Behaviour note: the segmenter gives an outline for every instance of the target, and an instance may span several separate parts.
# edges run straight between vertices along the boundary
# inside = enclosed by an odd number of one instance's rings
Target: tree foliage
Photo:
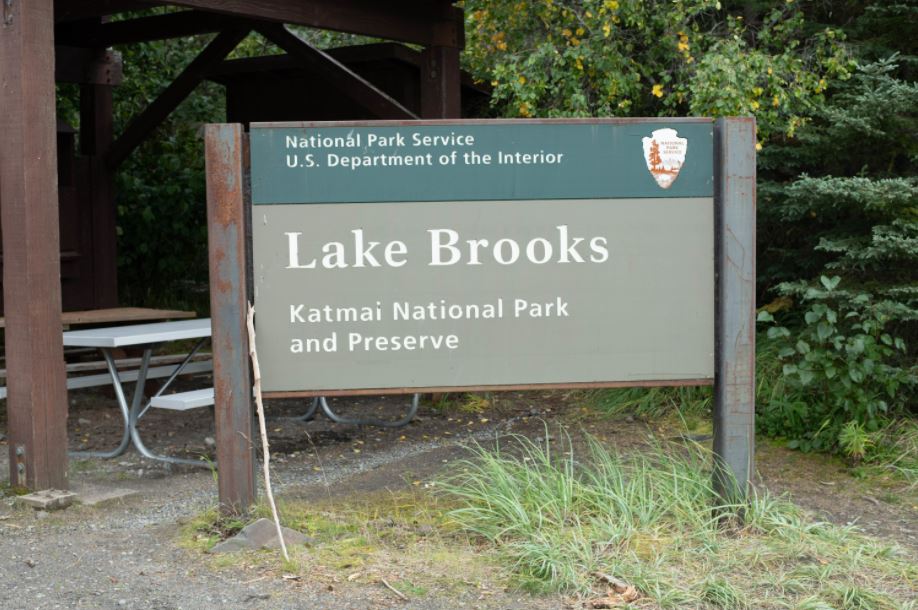
[[[864,292],[905,332],[909,322],[918,321],[918,286],[915,279],[918,266],[918,144],[918,85],[895,78],[895,58],[864,65],[850,81],[842,84],[829,102],[815,113],[811,124],[800,131],[797,138],[775,143],[764,152],[760,163],[768,178],[760,183],[760,282],[766,287],[775,285],[780,293],[800,296],[811,279],[824,273],[843,276],[847,288],[838,297],[850,299]]]
[[[628,0],[584,0],[502,1],[466,0],[467,40],[466,63],[478,78],[492,82],[495,109],[505,116],[663,116],[668,115],[757,116],[762,140],[775,133],[793,133],[821,100],[831,81],[846,78],[852,66],[841,43],[842,33],[831,26],[816,32],[807,31],[803,13],[796,2],[773,3],[747,16],[727,9],[717,0],[682,0],[675,2]]]

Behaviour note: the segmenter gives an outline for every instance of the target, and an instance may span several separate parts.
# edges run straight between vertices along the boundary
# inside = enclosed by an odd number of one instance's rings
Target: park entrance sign
[[[644,123],[493,123],[253,127],[250,134],[254,281],[258,352],[265,391],[315,391],[390,390],[637,382],[700,382],[714,377],[714,234],[713,121]]]
[[[256,343],[265,397],[468,390],[632,386],[715,385],[715,450],[743,491],[752,469],[755,131],[752,119],[684,119],[438,121],[253,124],[247,138],[239,125],[210,125],[206,136],[218,455],[222,483],[225,458],[219,453],[220,437],[235,447],[241,461],[250,448],[237,440],[250,438],[249,378],[244,321],[248,298],[256,303]],[[245,477],[231,449],[224,453]]]

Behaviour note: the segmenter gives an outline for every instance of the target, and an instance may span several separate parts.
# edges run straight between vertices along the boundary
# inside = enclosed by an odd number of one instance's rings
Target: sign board
[[[252,249],[258,354],[265,392],[318,393],[428,389],[711,383],[715,370],[715,329],[714,122],[705,118],[628,121],[493,121],[253,125],[250,133]]]

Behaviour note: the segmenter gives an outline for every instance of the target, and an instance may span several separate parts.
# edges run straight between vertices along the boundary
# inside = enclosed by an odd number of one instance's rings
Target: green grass
[[[918,487],[918,419],[904,419],[873,434],[870,448],[865,457],[865,464],[871,469],[891,473],[906,481],[914,488]]]
[[[595,410],[612,416],[626,414],[632,414],[640,417],[656,419],[678,412],[684,417],[696,417],[710,413],[712,402],[711,387],[644,388],[629,388],[598,390],[586,392],[581,402]]]
[[[499,555],[522,587],[538,592],[598,593],[604,590],[595,573],[611,574],[634,585],[643,595],[632,607],[755,609],[807,607],[915,609],[914,594],[918,585],[918,564],[905,551],[858,534],[857,530],[814,521],[787,500],[756,492],[742,505],[717,503],[711,481],[710,453],[696,445],[658,446],[631,456],[620,455],[590,440],[583,455],[575,455],[569,441],[550,447],[521,437],[496,450],[476,449],[474,457],[462,464],[462,469],[439,486],[449,501],[459,503],[448,515],[458,526],[487,543]]]

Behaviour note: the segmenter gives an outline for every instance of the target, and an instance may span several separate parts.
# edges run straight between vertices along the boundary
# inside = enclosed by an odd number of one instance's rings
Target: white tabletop
[[[63,346],[73,346],[107,348],[112,348],[207,337],[211,336],[211,320],[207,318],[100,328],[63,332]]]

